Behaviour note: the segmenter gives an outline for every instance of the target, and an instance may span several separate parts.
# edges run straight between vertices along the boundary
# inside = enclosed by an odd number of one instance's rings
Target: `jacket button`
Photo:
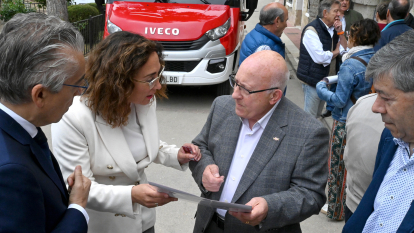
[[[109,176],[110,181],[111,180],[115,180],[115,176]]]
[[[111,165],[107,165],[108,170],[109,169],[113,169],[113,166]]]
[[[119,215],[120,214],[115,214],[115,217],[118,217]]]
[[[139,185],[141,183],[138,181],[134,183],[136,184],[134,185]]]
[[[125,217],[127,216],[123,214],[120,216]]]

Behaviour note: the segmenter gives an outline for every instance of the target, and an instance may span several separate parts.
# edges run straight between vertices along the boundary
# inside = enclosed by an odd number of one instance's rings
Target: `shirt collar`
[[[326,27],[329,33],[330,32],[332,34],[333,34],[334,28],[334,26],[329,27],[325,24],[321,18],[319,18],[321,21]]]
[[[253,125],[252,129],[257,125],[262,128],[264,129],[269,121],[271,116],[280,102],[280,100],[262,117],[262,118]],[[242,118],[240,116],[240,119],[244,125],[245,124],[248,128],[249,126],[248,119]]]
[[[396,20],[389,23],[385,26],[381,32],[384,31],[393,24],[397,22],[400,22],[405,20],[403,19],[399,19],[401,20]]]
[[[2,110],[11,117],[25,129],[29,134],[33,139],[36,135],[38,131],[35,125],[34,125],[11,110],[1,103],[0,104],[0,109]]]
[[[410,151],[410,148],[409,143],[406,142],[399,138],[393,138],[394,143],[400,147],[408,149],[406,150],[409,151]],[[413,151],[409,152],[409,154],[410,156],[413,152],[414,154],[414,148]]]

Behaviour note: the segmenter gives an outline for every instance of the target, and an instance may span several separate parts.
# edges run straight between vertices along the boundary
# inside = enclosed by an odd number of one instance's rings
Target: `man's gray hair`
[[[323,11],[326,10],[327,10],[328,13],[331,9],[332,5],[336,4],[340,5],[340,2],[337,0],[323,0],[320,4],[318,11],[318,16],[319,18],[323,18]]]
[[[414,92],[414,30],[409,30],[401,35],[392,40],[392,41],[380,49],[371,59],[367,67],[365,74],[366,81],[373,77],[374,82],[379,79],[388,77],[392,79],[394,84],[395,88],[405,92]]]
[[[84,48],[83,37],[76,28],[69,23],[62,20],[56,17],[38,13],[30,13],[26,14],[17,14],[9,21],[4,26],[0,34],[0,100],[13,104],[21,104],[31,102],[31,90],[35,85],[40,84],[47,88],[51,93],[56,93],[60,91],[65,80],[73,75],[79,65],[75,58],[66,54],[64,49],[70,49],[76,51],[82,52]]]
[[[259,24],[263,26],[266,25],[272,25],[277,17],[279,17],[282,22],[284,22],[284,11],[281,9],[277,7],[268,7],[266,8],[267,5],[261,9],[259,17]]]

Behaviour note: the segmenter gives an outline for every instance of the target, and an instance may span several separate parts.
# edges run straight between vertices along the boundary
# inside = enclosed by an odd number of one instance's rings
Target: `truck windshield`
[[[223,5],[228,5],[231,7],[240,7],[240,0],[132,0],[124,1],[120,0],[123,2],[139,2],[166,3],[173,3],[192,4],[204,4]],[[112,3],[117,0],[107,0],[107,4],[112,4]]]

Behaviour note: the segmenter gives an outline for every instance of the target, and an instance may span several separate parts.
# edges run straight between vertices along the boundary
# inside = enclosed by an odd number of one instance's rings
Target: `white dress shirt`
[[[324,67],[329,66],[332,60],[333,54],[331,51],[325,51],[324,52],[322,43],[319,38],[318,34],[316,33],[312,30],[306,30],[302,41],[306,49],[314,62],[318,64],[322,64]],[[333,37],[334,33],[334,27],[329,27],[320,19],[319,19],[326,27],[331,37]],[[340,53],[343,54],[345,50],[340,44]],[[340,43],[340,41],[338,38],[338,43]]]
[[[137,163],[146,157],[147,157],[147,149],[145,143],[145,142],[141,128],[138,122],[135,104],[131,104],[131,111],[128,117],[128,122],[126,126],[121,126],[121,129],[124,135],[126,141],[130,150],[132,155],[133,155],[134,159]]]
[[[34,125],[11,110],[1,103],[0,104],[0,109],[2,110],[11,117],[18,123],[22,126],[22,128],[26,130],[33,139],[36,135],[37,135],[38,131],[35,125]],[[84,216],[88,224],[89,220],[89,217],[85,209],[81,206],[77,204],[70,204],[67,209],[72,208],[79,210]]]
[[[414,198],[414,189],[412,188],[414,185],[414,156],[409,156],[413,154],[413,151],[409,152],[409,144],[400,139],[394,138],[393,140],[398,147],[384,177],[377,194],[374,203],[374,210],[366,222],[363,233],[368,233],[372,232],[381,233],[396,232],[401,223],[408,211]]]
[[[226,178],[221,196],[219,201],[226,202],[231,202],[237,188],[247,165],[254,151],[269,120],[280,101],[279,100],[266,115],[265,115],[257,122],[253,125],[252,129],[250,129],[248,120],[240,118],[242,122],[242,126],[240,131],[238,140],[236,148],[228,174]],[[217,209],[217,212],[223,219],[227,211],[222,209]]]

